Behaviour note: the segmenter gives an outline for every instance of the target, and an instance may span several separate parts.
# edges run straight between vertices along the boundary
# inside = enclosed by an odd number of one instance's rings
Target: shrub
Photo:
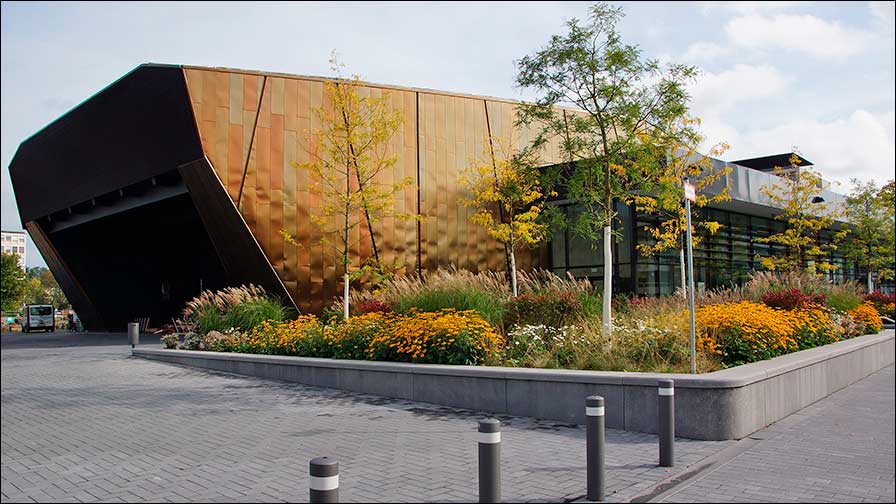
[[[826,294],[830,289],[830,283],[822,277],[805,272],[754,271],[750,273],[748,282],[741,289],[743,297],[755,302],[760,302],[766,293],[783,291],[795,289],[807,294]]]
[[[530,294],[523,294],[511,299],[508,305],[506,321],[508,325],[546,325],[552,327],[563,327],[579,321],[585,315],[581,299],[573,293],[567,292],[552,292],[540,295]]]
[[[288,310],[276,299],[268,295],[264,289],[253,285],[248,286],[230,287],[216,291],[204,291],[187,303],[183,312],[184,318],[193,324],[198,332],[206,334],[212,331],[222,332],[231,327],[235,327],[243,331],[248,331],[264,320],[274,320],[279,321],[286,318]]]
[[[344,309],[341,303],[337,304],[333,304],[324,308],[321,313],[320,319],[322,324],[327,325],[338,323],[344,320]]]
[[[833,285],[827,295],[827,306],[838,313],[846,313],[862,304],[863,299],[861,294],[849,284]]]
[[[875,334],[881,331],[883,326],[880,316],[873,303],[869,301],[866,301],[856,308],[848,312],[848,313],[852,318],[865,324],[865,334]]]
[[[248,353],[255,353],[281,355],[320,356],[329,356],[326,350],[327,346],[323,339],[323,328],[318,319],[312,315],[302,315],[293,320],[286,322],[265,321],[261,323],[244,336],[237,338],[233,346],[233,351]]]
[[[232,327],[242,331],[248,331],[264,321],[280,322],[287,318],[287,309],[274,299],[267,297],[258,297],[234,305],[225,313],[223,318],[226,327]]]
[[[179,336],[176,332],[162,336],[160,339],[161,343],[163,344],[166,349],[176,349],[178,345],[179,341]]]
[[[499,328],[503,327],[504,317],[506,310],[507,297],[498,297],[485,290],[479,290],[474,287],[466,288],[433,288],[412,293],[398,297],[393,305],[394,310],[399,313],[409,314],[413,311],[422,312],[438,312],[443,310],[472,311],[491,324]]]
[[[388,304],[382,300],[377,298],[368,298],[360,302],[356,308],[357,314],[364,314],[374,312],[391,312],[392,310]]]
[[[737,303],[703,306],[696,311],[697,326],[700,333],[697,346],[718,354],[726,364],[734,365],[767,359],[802,349],[837,341],[841,335],[827,313],[817,307],[792,311],[775,309],[765,305],[747,301]]]
[[[872,303],[880,314],[891,319],[896,319],[896,294],[886,294],[879,292],[873,292],[864,296],[864,300]]]
[[[328,356],[340,359],[351,359],[362,360],[368,357],[367,351],[373,339],[381,332],[389,332],[392,318],[383,312],[372,312],[353,317],[334,325],[327,326],[324,331],[323,337],[328,349]]]
[[[568,365],[575,356],[580,345],[584,345],[585,339],[581,336],[575,337],[576,328],[567,326],[558,327],[543,324],[515,326],[508,332],[507,345],[504,356],[506,362],[514,366],[535,367],[534,364],[539,364],[537,367],[545,367],[544,357],[558,367],[562,365]]]
[[[475,311],[458,311],[449,309],[436,312],[414,312],[404,315],[379,315],[388,319],[389,323],[384,326],[387,330],[379,331],[370,343],[367,354],[370,359],[406,362],[480,365],[489,360],[496,359],[504,347],[504,338],[498,333]]]
[[[826,295],[819,293],[807,294],[796,288],[793,288],[781,291],[772,291],[768,292],[762,296],[763,303],[769,307],[787,310],[806,309],[825,305],[826,301]]]
[[[838,328],[842,338],[850,338],[863,335],[866,328],[864,322],[858,321],[848,314],[844,314],[833,312],[831,316],[833,322]]]
[[[235,329],[230,329],[224,332],[211,331],[206,334],[201,336],[199,348],[201,350],[225,352],[233,351],[234,347],[236,347],[241,337],[241,332]]]
[[[183,335],[183,338],[178,345],[178,349],[189,350],[199,350],[200,348],[201,339],[200,335],[194,332],[188,332]]]

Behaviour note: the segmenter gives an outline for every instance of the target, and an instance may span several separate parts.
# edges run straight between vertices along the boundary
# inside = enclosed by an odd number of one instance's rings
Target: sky
[[[145,62],[227,67],[321,76],[331,76],[328,57],[336,49],[347,68],[367,81],[525,100],[535,96],[515,87],[516,60],[543,47],[552,35],[564,33],[567,20],[587,17],[587,2],[438,3],[381,2],[213,3],[102,3],[2,2],[0,44],[0,136],[2,229],[22,230],[7,169],[20,142],[135,67]],[[695,2],[691,3],[613,2],[626,12],[619,28],[623,42],[640,47],[644,56],[665,63],[697,64],[701,73],[689,89],[692,113],[701,118],[708,144],[724,140],[732,146],[722,159],[733,160],[799,150],[841,192],[848,192],[851,177],[880,182],[893,178],[896,155],[894,134],[894,61],[896,57],[893,2]],[[29,239],[27,266],[46,265]]]

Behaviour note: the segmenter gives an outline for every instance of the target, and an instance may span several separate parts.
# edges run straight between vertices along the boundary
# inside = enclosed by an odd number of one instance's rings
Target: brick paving
[[[894,502],[894,480],[896,453],[894,446],[896,399],[896,374],[890,366],[794,414],[751,436],[757,443],[739,455],[660,496],[664,502]]]
[[[307,500],[307,462],[315,456],[330,455],[340,460],[342,502],[469,502],[477,500],[476,421],[485,413],[206,371],[132,358],[123,335],[60,335],[2,336],[2,407],[0,411],[0,496],[3,501],[109,502],[184,501],[273,502]],[[655,436],[607,430],[608,501],[620,502],[655,492],[662,502],[894,502],[894,395],[896,378],[893,365],[737,443],[678,440],[678,467],[671,469],[657,468]],[[502,462],[504,501],[559,502],[582,498],[584,491],[584,431],[581,427],[517,417],[498,416],[504,423]],[[707,469],[668,489],[656,484],[707,465]]]
[[[129,357],[129,347],[106,335],[91,344],[90,335],[69,335],[60,339],[78,338],[78,346],[60,347],[59,336],[31,335],[38,349],[21,342],[26,336],[2,336],[2,454],[2,501],[115,502],[162,501],[234,501],[257,502],[307,501],[308,460],[327,454],[340,460],[342,502],[469,502],[478,500],[476,422],[484,413],[187,368]],[[502,440],[503,493],[505,501],[557,502],[582,497],[585,490],[585,457],[584,428],[521,417],[498,416],[505,425]],[[734,443],[680,440],[676,447],[679,464],[675,469],[658,468],[656,436],[607,430],[608,501],[624,501],[647,491],[661,480],[730,446]]]

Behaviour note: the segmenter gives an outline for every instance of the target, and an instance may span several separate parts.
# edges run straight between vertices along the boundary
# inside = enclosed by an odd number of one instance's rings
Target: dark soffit
[[[790,168],[790,156],[795,153],[784,153],[779,154],[732,161],[731,163],[750,168],[762,171],[772,171],[777,167],[786,168]],[[815,164],[799,155],[797,155],[800,161],[800,166],[811,166]]]

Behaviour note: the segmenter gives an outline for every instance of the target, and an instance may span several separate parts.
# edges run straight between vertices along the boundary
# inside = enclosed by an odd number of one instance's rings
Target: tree
[[[581,23],[577,18],[567,22],[568,34],[553,36],[545,48],[518,61],[517,85],[540,94],[535,103],[522,105],[520,123],[525,124],[537,123],[543,127],[532,142],[536,148],[557,137],[570,172],[566,181],[567,196],[585,209],[568,226],[573,233],[594,243],[603,237],[604,253],[603,324],[606,333],[611,334],[612,258],[611,240],[620,234],[612,230],[615,218],[614,199],[629,203],[632,190],[649,190],[656,177],[656,170],[665,154],[646,140],[674,118],[685,115],[687,98],[685,83],[696,76],[696,67],[673,64],[662,70],[656,60],[643,60],[639,48],[621,42],[616,26],[623,14],[621,9],[600,3],[590,7],[589,22]],[[558,105],[571,105],[575,111],[561,110]]]
[[[401,126],[402,118],[400,112],[390,108],[388,94],[380,97],[362,96],[359,90],[360,77],[354,75],[349,79],[341,79],[343,66],[336,60],[335,53],[330,60],[332,68],[340,77],[339,81],[325,83],[326,102],[330,105],[317,108],[312,112],[321,120],[322,128],[313,133],[308,143],[311,161],[307,163],[291,163],[295,168],[309,170],[313,183],[311,190],[320,195],[322,200],[321,211],[311,219],[323,232],[321,243],[334,248],[343,267],[344,290],[343,303],[344,317],[349,317],[350,254],[352,230],[365,223],[372,242],[373,258],[368,258],[368,263],[356,272],[356,277],[371,269],[376,273],[382,274],[384,267],[380,260],[373,226],[387,215],[409,218],[392,212],[395,194],[414,183],[410,177],[394,184],[382,184],[380,175],[392,170],[397,161],[397,156],[388,154],[388,143]],[[289,243],[297,244],[293,237],[281,229],[281,233]],[[334,246],[330,237],[334,235],[338,237]]]
[[[466,168],[458,182],[469,191],[470,196],[463,201],[466,206],[475,208],[475,213],[470,217],[471,221],[485,228],[491,236],[504,245],[509,254],[511,283],[513,295],[518,296],[516,252],[522,248],[536,246],[548,237],[548,225],[539,220],[546,201],[541,187],[538,158],[532,150],[515,148],[509,139],[490,138],[484,155]],[[494,145],[499,147],[500,155],[495,153]]]
[[[26,287],[25,302],[32,304],[51,304],[55,307],[61,309],[69,308],[70,306],[66,297],[59,286],[52,273],[48,268],[39,266],[25,269],[28,282]]]
[[[2,253],[0,256],[0,303],[3,311],[16,311],[20,308],[22,304],[27,282],[26,275],[19,263],[18,255]]]
[[[822,231],[831,227],[835,219],[844,215],[843,208],[836,204],[826,201],[821,197],[822,183],[821,177],[809,168],[799,166],[802,160],[795,152],[789,158],[790,165],[786,168],[776,166],[774,171],[777,181],[760,188],[761,193],[768,197],[774,207],[782,209],[773,219],[786,222],[785,231],[762,238],[756,238],[756,242],[777,244],[785,248],[782,253],[765,257],[757,256],[764,267],[770,270],[799,271],[805,268],[808,272],[827,271],[835,269],[826,259],[848,232],[845,228],[835,234],[832,242],[824,243],[820,240]]]
[[[875,273],[880,280],[892,279],[894,275],[894,248],[896,244],[894,240],[894,205],[892,193],[893,181],[879,189],[873,181],[863,183],[857,179],[852,179],[853,188],[846,201],[848,221],[853,225],[842,248],[845,256],[867,271],[867,292],[873,292],[873,277]]]
[[[681,277],[681,294],[686,296],[685,254],[687,221],[686,208],[683,192],[683,181],[686,177],[695,186],[697,198],[691,206],[692,227],[701,229],[708,234],[713,234],[721,227],[717,221],[699,219],[698,208],[730,200],[727,184],[714,194],[709,194],[708,190],[731,171],[731,167],[717,168],[710,157],[721,157],[730,146],[723,142],[712,145],[704,156],[697,149],[706,139],[699,131],[700,119],[687,117],[676,118],[675,123],[658,132],[656,139],[659,146],[668,152],[666,162],[662,164],[656,186],[650,194],[634,196],[634,203],[638,211],[656,215],[660,218],[660,227],[646,226],[646,230],[653,240],[652,243],[639,243],[636,248],[645,258],[674,248],[679,250]],[[697,247],[701,241],[698,233],[692,233],[692,246]]]

